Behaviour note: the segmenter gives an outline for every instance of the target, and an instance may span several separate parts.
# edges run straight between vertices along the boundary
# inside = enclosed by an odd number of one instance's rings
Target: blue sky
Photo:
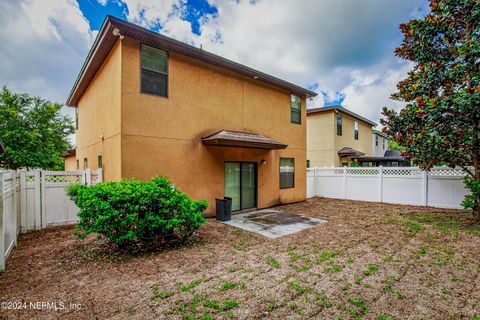
[[[395,91],[395,84],[404,77],[411,66],[393,55],[393,50],[401,43],[402,37],[398,28],[398,24],[427,14],[428,8],[425,0],[321,0],[256,0],[77,0],[1,0],[0,5],[0,84],[6,84],[13,90],[31,93],[61,102],[65,101],[105,16],[109,14],[132,22],[209,51],[316,91],[320,94],[317,99],[309,103],[309,107],[340,104],[377,122],[383,105],[399,109],[400,104],[389,99],[391,93]]]

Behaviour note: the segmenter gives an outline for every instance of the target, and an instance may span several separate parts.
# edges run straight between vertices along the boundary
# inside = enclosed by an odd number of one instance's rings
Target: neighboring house
[[[380,131],[376,130],[372,130],[373,146],[373,150],[372,155],[375,156],[384,156],[386,150],[387,151],[388,149],[390,140],[388,136]]]
[[[105,181],[115,181],[124,178],[150,179],[157,175],[166,175],[175,185],[195,199],[206,199],[209,203],[208,215],[214,214],[216,198],[233,197],[233,210],[269,207],[278,204],[306,200],[306,98],[317,95],[311,91],[122,20],[107,16],[67,100],[67,106],[77,107],[76,151],[75,160],[81,169],[103,167]]]
[[[75,149],[71,149],[62,154],[62,156],[64,159],[64,166],[66,171],[70,171],[79,170],[79,164],[77,164],[76,155],[76,151]]]
[[[377,124],[341,106],[331,106],[327,107],[316,108],[307,110],[307,166],[312,167],[338,166],[351,165],[352,157],[356,157],[368,154],[372,154],[372,127]]]
[[[410,161],[407,160],[402,156],[400,151],[394,150],[386,150],[382,156],[373,156],[365,155],[351,158],[358,162],[360,166],[367,167],[385,166],[387,167],[410,166]]]

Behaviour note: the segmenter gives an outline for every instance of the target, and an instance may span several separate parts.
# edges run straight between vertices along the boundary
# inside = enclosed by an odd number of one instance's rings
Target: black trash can
[[[228,197],[224,197],[224,199],[216,199],[216,219],[220,220],[221,221],[230,221],[231,219],[231,214],[232,198]]]

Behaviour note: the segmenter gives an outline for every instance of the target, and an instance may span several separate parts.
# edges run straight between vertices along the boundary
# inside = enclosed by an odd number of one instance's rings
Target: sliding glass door
[[[224,196],[232,198],[232,211],[242,210],[256,207],[257,182],[256,163],[240,162],[225,162],[224,167]]]

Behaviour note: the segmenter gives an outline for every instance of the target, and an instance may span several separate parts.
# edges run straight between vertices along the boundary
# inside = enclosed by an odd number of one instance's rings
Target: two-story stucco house
[[[105,181],[115,181],[124,178],[149,179],[157,175],[166,175],[175,185],[195,199],[206,199],[209,203],[208,216],[214,212],[214,198],[233,197],[233,210],[270,207],[277,204],[301,201],[306,198],[306,98],[317,95],[311,91],[192,46],[183,43],[122,20],[108,16],[104,22],[68,98],[67,105],[76,108],[77,118],[75,161],[68,161],[80,169],[103,167]]]
[[[383,156],[388,149],[390,140],[388,136],[380,131],[376,130],[372,130],[372,140],[373,150],[372,155],[375,156]]]
[[[377,124],[341,106],[330,106],[328,107],[315,108],[307,110],[307,167],[316,167],[349,166],[356,157],[360,157],[364,155],[371,155],[373,151],[372,146],[372,128]]]

